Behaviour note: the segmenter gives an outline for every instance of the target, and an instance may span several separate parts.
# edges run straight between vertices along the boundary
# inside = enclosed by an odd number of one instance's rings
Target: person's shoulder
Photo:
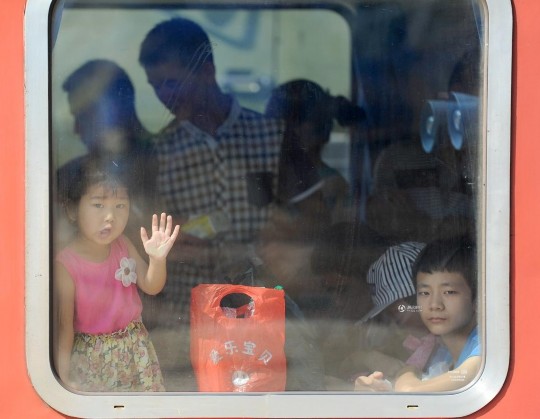
[[[72,258],[75,253],[71,248],[71,243],[62,248],[61,250],[56,253],[55,258],[56,261],[63,263]]]
[[[469,335],[469,339],[474,342],[478,342],[479,341],[478,336],[478,326],[475,326],[472,330]]]
[[[155,146],[167,141],[170,141],[181,134],[182,132],[186,131],[185,126],[187,121],[180,121],[176,119],[173,119],[166,125],[157,132],[153,134],[151,134],[149,143]]]
[[[261,119],[271,119],[269,118],[268,118],[262,113],[253,109],[247,108],[242,106],[241,105],[239,114],[241,118]]]
[[[318,171],[320,176],[326,181],[332,181],[338,183],[342,183],[347,184],[346,180],[345,179],[341,173],[336,169],[328,165],[323,163],[319,168]]]
[[[279,119],[269,117],[255,110],[243,107],[242,107],[239,114],[239,118],[244,120],[249,121],[256,123],[261,123],[270,125],[274,125],[280,127],[283,125],[283,121]]]
[[[479,356],[481,353],[481,346],[478,334],[478,327],[475,327],[471,332],[468,337],[464,351],[468,357],[475,356]]]
[[[84,272],[86,265],[86,260],[78,254],[73,242],[71,242],[61,249],[55,256],[55,268],[61,267],[75,282],[79,279],[79,275],[81,271]]]
[[[277,145],[281,144],[284,133],[284,125],[282,120],[270,118],[256,111],[242,107],[237,119],[238,126],[240,126],[246,137],[250,142],[256,140],[265,142],[274,143]]]

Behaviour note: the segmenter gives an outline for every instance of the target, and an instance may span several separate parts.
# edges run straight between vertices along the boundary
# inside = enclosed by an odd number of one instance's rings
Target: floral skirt
[[[139,321],[133,321],[123,330],[108,334],[93,335],[81,333],[75,335],[70,367],[70,381],[75,388],[82,391],[165,391],[163,379],[155,351],[145,326]]]

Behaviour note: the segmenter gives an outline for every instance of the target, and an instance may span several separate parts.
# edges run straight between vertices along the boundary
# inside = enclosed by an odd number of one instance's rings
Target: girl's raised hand
[[[180,226],[177,224],[172,232],[172,216],[168,216],[164,213],[162,213],[159,220],[156,214],[153,215],[152,220],[152,236],[149,238],[145,228],[141,226],[141,238],[146,252],[150,257],[160,259],[166,258],[174,243],[180,231]]]

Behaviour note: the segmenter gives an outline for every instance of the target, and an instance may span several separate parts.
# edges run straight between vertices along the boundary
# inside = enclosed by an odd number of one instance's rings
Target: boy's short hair
[[[140,64],[145,67],[162,63],[172,59],[179,59],[182,64],[188,68],[197,69],[204,63],[208,62],[213,63],[213,56],[211,44],[208,36],[201,26],[190,20],[180,17],[176,17],[158,24],[147,34],[141,45],[139,57]]]
[[[471,290],[473,302],[476,298],[477,290],[476,247],[473,241],[466,237],[458,237],[454,238],[434,241],[428,244],[420,253],[413,267],[413,278],[417,278],[418,273],[452,272],[462,274]]]

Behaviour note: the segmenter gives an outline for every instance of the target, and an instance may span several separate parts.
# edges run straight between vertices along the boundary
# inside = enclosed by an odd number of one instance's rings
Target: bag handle
[[[192,311],[197,310],[206,312],[210,316],[220,317],[224,314],[220,305],[221,301],[226,295],[236,293],[245,294],[251,298],[255,306],[255,311],[252,317],[268,316],[272,316],[271,312],[275,310],[276,304],[285,306],[285,294],[281,287],[276,287],[275,289],[262,287],[254,287],[242,285],[222,284],[202,284],[195,286],[192,290]]]
[[[271,288],[259,287],[254,287],[242,285],[224,284],[201,284],[194,288],[193,292],[201,292],[200,297],[209,302],[208,303],[207,307],[212,310],[215,314],[224,315],[221,305],[222,299],[228,295],[233,294],[244,294],[251,298],[256,309],[255,310],[254,316],[261,312],[264,302],[268,298],[264,295],[277,290]]]
[[[215,295],[213,303],[216,313],[228,318],[244,319],[253,317],[258,310],[256,309],[260,303],[261,298],[259,293],[253,291],[252,287],[241,285],[234,285],[225,285],[221,288],[219,293]],[[229,296],[232,298],[244,296],[246,300],[244,303],[237,306],[230,307],[230,311],[226,307],[222,305],[223,301]],[[246,315],[250,308],[249,305],[251,305],[252,312],[250,316]]]
[[[263,287],[252,287],[243,285],[229,284],[219,284],[219,288],[214,293],[215,298],[214,305],[217,303],[218,307],[222,299],[228,295],[233,294],[243,294],[248,296],[254,301],[260,299],[260,295],[252,290],[252,288],[265,288]]]
[[[252,317],[254,309],[255,304],[253,299],[248,295],[244,293],[231,293],[223,296],[220,301],[220,306],[222,311],[226,317],[231,318],[245,318]]]

